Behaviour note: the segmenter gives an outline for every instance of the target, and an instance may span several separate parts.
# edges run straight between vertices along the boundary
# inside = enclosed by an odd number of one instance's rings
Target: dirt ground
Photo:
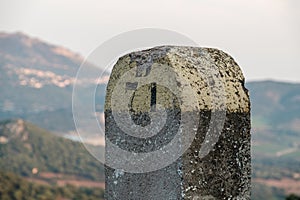
[[[300,195],[300,180],[296,180],[291,178],[284,178],[279,180],[273,179],[254,179],[251,181],[267,185],[268,186],[270,186],[283,189],[286,193],[287,194],[295,194]]]
[[[63,174],[47,172],[42,172],[37,175],[38,176],[33,177],[29,177],[25,178],[27,181],[39,184],[48,185],[55,184],[59,186],[64,186],[68,184],[71,185],[78,187],[98,188],[105,188],[105,183],[103,182],[97,181],[93,181],[85,179],[81,177],[67,175]]]

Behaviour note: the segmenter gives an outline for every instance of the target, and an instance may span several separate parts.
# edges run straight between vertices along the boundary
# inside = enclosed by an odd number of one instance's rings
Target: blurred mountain
[[[52,134],[47,131],[20,119],[15,120],[6,120],[0,122],[0,171],[9,171],[25,177],[42,178],[47,178],[47,176],[58,176],[62,175],[79,177],[90,180],[100,181],[104,181],[104,172],[103,165],[90,154],[89,154],[81,143],[72,141]]]
[[[252,107],[252,111],[254,119],[254,125],[260,127],[263,125],[274,126],[278,129],[288,129],[295,132],[300,132],[300,84],[292,83],[287,83],[271,81],[262,81],[258,82],[251,82],[247,84],[248,89],[250,90]],[[260,119],[264,119],[262,124],[258,124],[263,121]]]
[[[247,83],[246,87],[249,89],[250,93],[252,112],[252,138],[254,158],[262,158],[266,159],[271,158],[283,159],[288,157],[292,157],[300,163],[300,88],[300,84],[286,83],[270,81],[263,81],[259,82],[253,82]],[[299,172],[300,174],[300,167]]]
[[[292,83],[285,83],[272,81],[249,82],[246,85],[250,92],[252,115],[252,175],[253,179],[252,182],[254,185],[263,185],[284,190],[285,194],[290,194],[294,193],[300,195],[300,84]],[[264,193],[262,187],[253,187],[256,197]],[[283,199],[282,195],[275,195],[271,198]],[[264,191],[270,191],[270,189],[264,189]]]
[[[70,132],[75,130],[72,114],[72,85],[74,84],[77,71],[83,61],[82,57],[63,47],[52,45],[38,39],[32,38],[21,33],[8,34],[6,33],[0,33],[0,91],[1,95],[0,102],[0,119],[15,118],[22,118],[32,122],[39,126],[55,132],[64,133]],[[94,89],[88,85],[94,85],[97,80],[87,78],[86,80],[82,80],[81,84],[86,84],[88,89]],[[99,71],[96,67],[90,65],[92,70],[90,70],[91,74]],[[82,104],[85,105],[84,98]]]

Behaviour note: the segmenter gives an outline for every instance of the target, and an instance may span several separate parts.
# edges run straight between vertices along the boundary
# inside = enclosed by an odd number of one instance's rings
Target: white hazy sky
[[[300,65],[299,61],[300,53],[300,0],[294,0],[173,0],[86,0],[82,1],[70,0],[0,0],[0,31],[11,32],[20,31],[30,35],[55,44],[62,45],[85,56],[100,44],[110,38],[123,32],[141,28],[157,28],[166,29],[178,32],[187,36],[203,47],[214,47],[224,50],[233,56],[242,68],[247,80],[256,80],[267,79],[300,82]]]

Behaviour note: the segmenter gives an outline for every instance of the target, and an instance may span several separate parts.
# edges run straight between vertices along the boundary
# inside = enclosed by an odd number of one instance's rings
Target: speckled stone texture
[[[137,153],[146,153],[158,150],[172,140],[180,128],[183,116],[187,118],[196,112],[199,117],[198,127],[194,139],[188,149],[176,160],[168,166],[155,171],[143,173],[129,173],[122,169],[115,169],[109,166],[105,167],[106,180],[105,199],[109,200],[138,199],[152,200],[201,199],[235,199],[239,200],[250,199],[251,171],[250,136],[250,102],[248,92],[244,85],[244,78],[240,68],[232,57],[220,50],[207,48],[163,46],[131,53],[120,58],[114,67],[108,84],[105,104],[106,160],[120,159],[112,156],[107,140],[124,150]],[[167,119],[159,132],[148,137],[140,137],[128,134],[118,126],[112,113],[112,104],[113,92],[123,75],[133,68],[137,68],[135,76],[131,81],[125,84],[124,89],[135,90],[134,94],[131,98],[128,107],[132,120],[136,125],[146,127],[152,122],[149,113],[155,109],[156,102],[165,108]],[[137,87],[134,79],[148,76],[154,68],[161,65],[167,65],[179,76],[184,78],[195,93],[196,103],[195,110],[191,110],[182,103],[188,99],[180,99],[167,88],[155,83]],[[224,120],[218,139],[207,155],[201,157],[199,153],[202,146],[207,142],[205,137],[211,127],[212,115],[218,120]],[[224,103],[216,97],[217,101],[213,104],[211,100],[212,91],[207,83],[206,70],[211,68],[211,62],[217,69],[217,73],[213,75],[221,81],[224,91]],[[123,106],[114,108],[121,112],[126,111]],[[214,83],[210,83],[217,91],[220,86]],[[120,104],[124,99],[118,99]],[[180,83],[173,83],[181,87]],[[197,119],[190,117],[191,121]]]

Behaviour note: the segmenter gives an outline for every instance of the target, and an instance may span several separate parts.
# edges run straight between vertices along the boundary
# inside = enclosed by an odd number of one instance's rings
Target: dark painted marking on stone
[[[156,110],[156,96],[157,92],[156,87],[156,83],[151,83],[151,100],[150,104],[151,112],[155,112]]]
[[[138,85],[138,82],[132,82],[134,83],[128,82],[126,82],[126,88],[125,86],[126,90],[136,90]]]

